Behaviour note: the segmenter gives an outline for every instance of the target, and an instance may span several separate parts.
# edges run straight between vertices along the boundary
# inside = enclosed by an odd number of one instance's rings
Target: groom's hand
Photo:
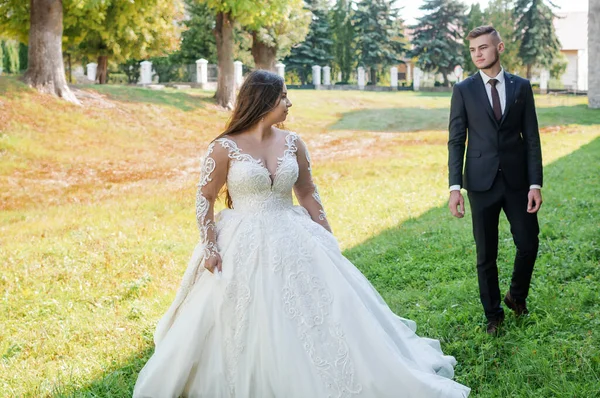
[[[541,190],[539,189],[533,188],[535,189],[530,189],[528,195],[528,199],[527,212],[532,214],[537,212],[540,209],[542,202]]]
[[[458,218],[463,218],[465,213],[464,203],[464,199],[460,191],[461,190],[454,190],[450,192],[449,204],[449,208],[452,215]]]

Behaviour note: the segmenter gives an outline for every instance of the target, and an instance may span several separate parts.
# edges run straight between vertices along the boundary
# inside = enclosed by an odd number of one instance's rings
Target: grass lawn
[[[0,263],[0,397],[130,397],[137,374],[152,351],[152,335],[156,322],[170,304],[197,238],[194,212],[195,185],[199,172],[199,159],[209,141],[220,132],[230,114],[215,107],[210,92],[169,90],[158,92],[140,88],[112,86],[76,88],[84,106],[78,107],[29,91],[15,79],[1,77],[0,82]],[[519,322],[510,314],[500,338],[487,337],[478,295],[474,248],[469,219],[452,219],[447,209],[446,130],[450,98],[448,94],[350,92],[290,90],[293,107],[286,127],[299,133],[311,148],[315,174],[332,228],[346,254],[372,282],[397,314],[416,320],[420,334],[441,340],[444,351],[457,358],[456,380],[473,388],[473,397],[600,397],[600,226],[600,111],[588,110],[585,97],[537,96],[545,169],[544,204],[540,213],[541,243],[529,305],[532,315]],[[514,251],[507,222],[502,219],[499,256],[501,287],[508,288]]]

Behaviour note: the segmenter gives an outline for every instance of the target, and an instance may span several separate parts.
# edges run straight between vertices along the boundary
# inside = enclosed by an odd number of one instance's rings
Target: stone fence
[[[368,85],[365,67],[358,67],[356,71],[358,81],[356,85],[340,85],[332,84],[331,73],[331,67],[315,65],[312,68],[312,84],[303,86],[289,85],[294,88],[325,90],[350,90],[383,91],[410,90],[419,91],[448,91],[447,88],[437,87],[424,87],[423,82],[426,75],[420,68],[407,65],[406,72],[406,82],[412,82],[412,87],[399,86],[398,79],[399,74],[397,66],[389,68],[389,86]],[[210,90],[216,89],[216,78],[209,79],[209,65],[207,59],[197,59],[196,64],[195,82],[189,82],[195,87]],[[145,85],[157,83],[151,61],[142,61],[140,65],[140,78],[138,84]],[[234,61],[234,71],[235,83],[237,87],[241,86],[243,79],[243,63],[239,61]],[[539,85],[541,93],[547,92],[550,75],[547,70],[541,70]],[[97,63],[89,63],[87,67],[87,79],[95,82]],[[464,74],[462,67],[457,66],[454,71],[456,82],[463,80]],[[276,68],[277,73],[284,78],[286,66],[282,63],[277,63]]]

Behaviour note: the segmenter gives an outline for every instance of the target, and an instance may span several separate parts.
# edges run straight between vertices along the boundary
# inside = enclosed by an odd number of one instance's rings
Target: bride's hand
[[[222,261],[220,255],[217,253],[213,253],[205,262],[204,266],[209,272],[213,273],[216,271],[220,273],[221,271],[222,273]]]

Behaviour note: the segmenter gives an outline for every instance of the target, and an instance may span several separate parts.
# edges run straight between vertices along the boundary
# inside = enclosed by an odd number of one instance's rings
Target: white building
[[[557,36],[561,44],[561,52],[566,56],[568,63],[566,70],[561,79],[564,86],[567,89],[587,91],[588,87],[588,12],[568,12],[566,13],[556,13],[557,17],[554,21],[554,24]]]

